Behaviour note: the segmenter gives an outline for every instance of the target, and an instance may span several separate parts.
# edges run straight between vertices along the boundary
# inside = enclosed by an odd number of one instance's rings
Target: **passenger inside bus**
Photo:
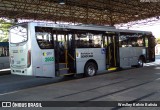
[[[65,60],[65,56],[64,58],[65,54],[65,51],[64,42],[60,41],[62,42],[58,42],[59,46],[59,52],[60,58],[60,62],[64,62]]]
[[[137,42],[133,41],[132,42],[132,47],[136,47],[139,46]]]
[[[137,40],[138,46],[143,46],[143,40],[144,39],[140,38]]]

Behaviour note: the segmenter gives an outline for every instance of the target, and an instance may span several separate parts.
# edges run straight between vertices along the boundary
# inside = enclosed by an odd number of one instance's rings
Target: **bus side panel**
[[[31,66],[32,70],[31,70],[33,75],[35,76],[50,77],[55,77],[55,64],[54,53],[54,49],[40,49],[39,45],[38,44],[36,39],[34,26],[33,26],[31,30],[31,43],[32,41],[31,46],[31,58],[32,64]]]
[[[133,65],[137,65],[137,64],[139,57],[139,56],[143,55],[146,56],[146,48],[144,47],[121,47],[120,49],[119,47],[120,57],[120,67],[131,67]]]
[[[35,30],[34,25],[31,25],[30,23],[30,32],[31,30],[30,34],[31,38],[30,36],[31,42],[30,40],[31,44],[30,43],[31,47],[31,60],[32,64],[31,65],[32,71],[32,75],[37,76],[38,72],[39,74],[43,74],[42,67],[42,63],[41,58],[42,60],[41,51],[41,50],[38,45],[35,34]]]
[[[100,48],[78,48],[80,49],[76,49],[76,66],[77,74],[80,73],[84,73],[84,68],[87,61],[93,59],[91,60],[95,60],[98,66],[98,71],[101,71],[106,69],[106,63],[105,65],[106,61],[105,56],[105,52],[104,50],[106,49]]]
[[[41,51],[43,52],[41,54],[42,58],[43,70],[43,75],[40,76],[52,77],[55,77],[55,65],[54,50],[52,49],[45,49]]]

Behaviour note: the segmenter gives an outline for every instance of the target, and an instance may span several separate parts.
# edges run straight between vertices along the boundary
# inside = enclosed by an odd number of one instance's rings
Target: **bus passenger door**
[[[118,43],[116,42],[118,42],[118,38],[116,34],[108,34],[102,37],[104,37],[104,46],[106,49],[106,61],[107,69],[109,70],[113,70],[117,69],[117,68],[119,65],[119,57],[118,53],[119,53]]]
[[[55,54],[55,72],[56,76],[60,76],[60,71],[64,71],[62,72],[66,73],[68,72],[66,65],[67,66],[65,62],[65,57],[66,59],[65,54],[66,50],[65,52],[66,48],[66,36],[64,32],[59,30],[59,31],[54,32],[56,33],[54,36],[54,42],[55,46],[54,44]]]
[[[74,57],[75,53],[75,50],[73,44],[72,45],[73,38],[72,34],[69,34],[69,31],[57,31],[57,33],[55,37],[54,35],[54,40],[56,45],[55,46],[55,56],[56,62],[55,60],[56,64],[56,76],[60,76],[69,75],[74,72],[74,65],[75,57],[74,59],[75,55]]]
[[[67,38],[68,50],[68,56],[67,54],[68,58],[68,60],[67,58],[68,62],[69,74],[75,74],[76,72],[76,59],[75,46],[75,34],[74,33],[70,33],[70,35],[69,33]]]

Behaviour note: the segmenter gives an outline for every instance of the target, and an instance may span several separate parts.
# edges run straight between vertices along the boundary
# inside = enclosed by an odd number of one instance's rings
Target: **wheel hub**
[[[139,60],[138,63],[141,67],[143,64],[142,60]]]
[[[92,76],[95,74],[95,68],[93,66],[89,66],[88,69],[88,73],[91,77]]]

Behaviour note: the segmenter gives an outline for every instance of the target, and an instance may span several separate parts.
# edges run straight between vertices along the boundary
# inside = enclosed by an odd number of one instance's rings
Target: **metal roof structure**
[[[65,4],[59,4],[61,0],[0,0],[0,17],[6,17],[14,19],[20,18],[25,19],[44,20],[58,22],[62,22],[79,23],[88,24],[107,25],[111,25],[130,22],[133,21],[140,20],[153,17],[160,16],[160,0],[64,0]]]

